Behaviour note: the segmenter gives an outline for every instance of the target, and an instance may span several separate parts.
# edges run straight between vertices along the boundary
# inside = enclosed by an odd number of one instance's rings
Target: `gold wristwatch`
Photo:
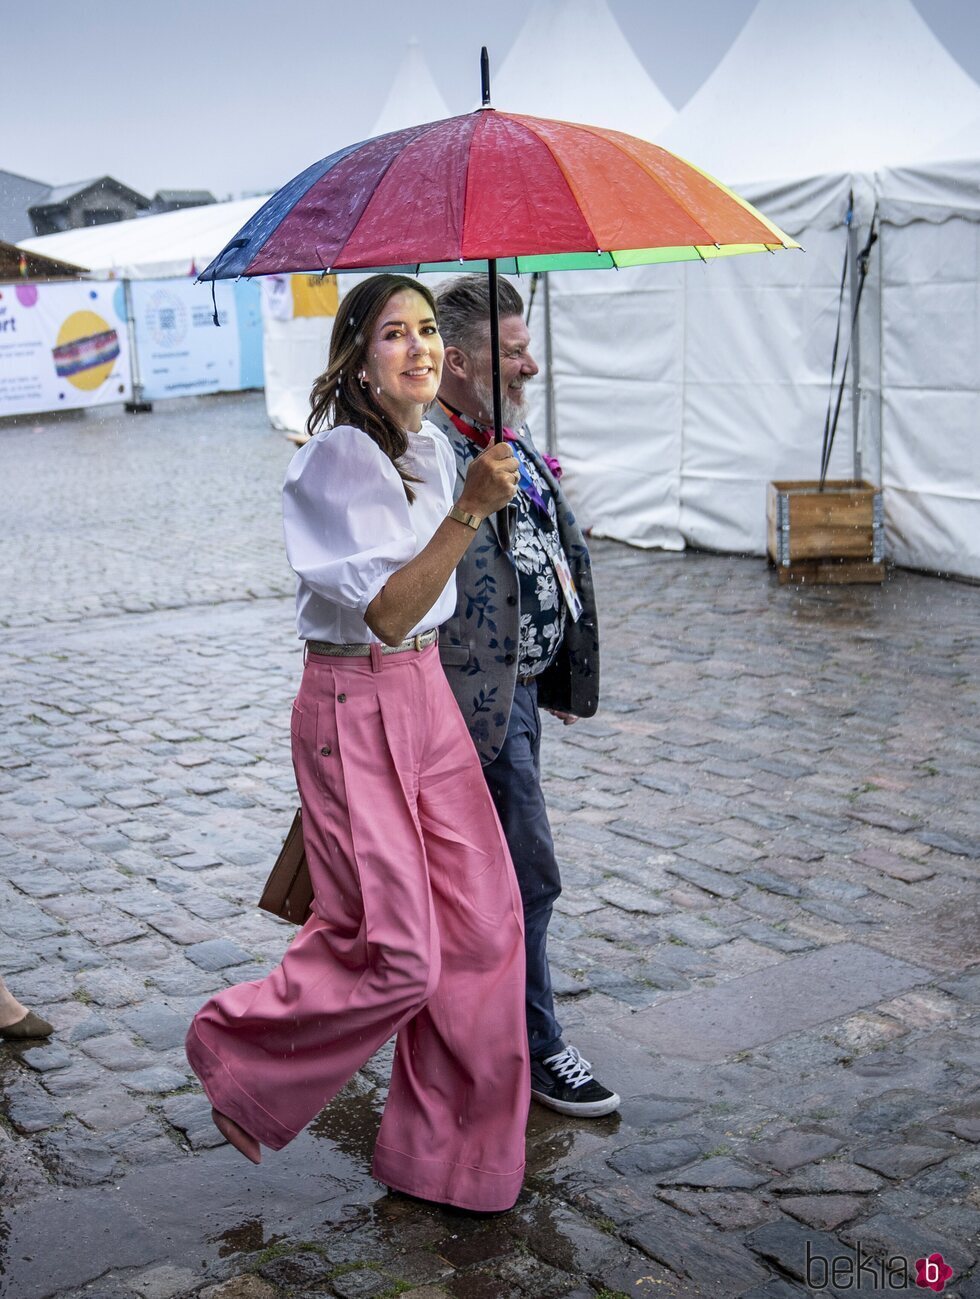
[[[456,505],[449,512],[447,517],[467,526],[475,531],[479,529],[480,524],[482,520],[479,516],[467,512],[461,509]]]

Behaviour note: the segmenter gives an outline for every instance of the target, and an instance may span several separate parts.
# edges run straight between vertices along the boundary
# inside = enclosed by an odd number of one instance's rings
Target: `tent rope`
[[[856,257],[858,281],[850,322],[849,337],[842,364],[835,402],[834,397],[835,374],[838,354],[844,292],[848,260],[846,247],[841,281],[836,334],[833,351],[827,414],[825,420],[820,470],[819,491],[824,489],[835,439],[844,392],[850,352],[856,326],[861,299],[869,268],[871,250],[877,240],[878,208],[876,203],[871,219],[867,241]],[[853,217],[853,194],[851,196],[845,225],[849,227]]]
[[[535,298],[542,272],[532,272],[527,307],[525,318],[525,326],[530,327],[531,316]]]

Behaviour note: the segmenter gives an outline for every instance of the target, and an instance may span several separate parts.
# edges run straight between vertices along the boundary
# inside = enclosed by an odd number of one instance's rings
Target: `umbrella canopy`
[[[382,270],[412,272],[486,269],[491,262],[503,273],[613,267],[708,258],[800,246],[731,190],[690,163],[653,144],[618,131],[486,109],[390,133],[342,149],[310,167],[276,192],[200,275],[202,280],[302,271]]]
[[[489,62],[485,47],[481,54],[483,106],[475,112],[385,134],[347,147],[315,164],[278,190],[199,276],[206,280],[291,272],[487,270],[489,279],[494,440],[502,439],[497,274],[612,267],[710,258],[800,246],[722,183],[664,149],[619,131],[494,110],[490,105]],[[510,546],[506,510],[497,522],[501,544]]]

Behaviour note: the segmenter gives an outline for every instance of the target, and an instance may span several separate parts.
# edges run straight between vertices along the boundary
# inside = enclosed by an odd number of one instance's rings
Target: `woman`
[[[524,1130],[529,1093],[523,1002],[522,908],[512,866],[472,743],[442,671],[433,630],[455,610],[454,572],[481,519],[503,507],[516,491],[518,464],[506,446],[491,447],[473,463],[457,506],[453,506],[454,455],[446,438],[423,418],[440,385],[443,352],[432,295],[413,279],[384,274],[360,283],[340,304],[327,368],[313,388],[308,443],[294,456],[284,486],[284,527],[288,559],[298,575],[297,624],[307,650],[303,681],[291,713],[293,759],[303,810],[304,838],[315,895],[311,917],[269,977],[220,992],[199,1012],[188,1035],[188,1057],[212,1101],[214,1120],[229,1142],[257,1164],[262,1144],[278,1150],[302,1129],[391,1035],[398,1032],[391,1082],[372,1165],[379,1181],[422,1198],[482,1211],[511,1208],[522,1183]]]

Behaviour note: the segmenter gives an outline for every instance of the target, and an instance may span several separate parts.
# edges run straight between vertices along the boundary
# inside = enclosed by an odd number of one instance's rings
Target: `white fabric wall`
[[[335,317],[307,317],[276,321],[263,309],[263,336],[265,363],[265,396],[267,413],[274,428],[287,431],[302,431],[310,412],[310,392],[314,381],[325,367]]]
[[[803,243],[806,250],[610,272],[555,273],[550,277],[557,449],[567,473],[566,485],[581,522],[596,534],[644,546],[681,549],[686,543],[717,550],[765,553],[765,485],[773,478],[817,478],[846,231],[843,225],[849,178],[839,177],[751,200]],[[841,413],[830,477],[852,476],[853,440],[849,385]],[[533,395],[532,421],[539,443],[544,439],[544,381]],[[538,360],[544,355],[542,317],[531,321]]]
[[[885,491],[886,553],[898,564],[980,578],[980,223],[950,215],[939,224],[925,218],[901,225],[885,223],[882,238],[882,480]]]
[[[676,327],[682,311],[680,268],[668,266],[656,277],[645,268],[621,274],[613,272],[572,272],[551,275],[552,326],[558,455],[567,473],[564,482],[582,523],[598,534],[639,544],[680,550],[684,543],[679,527],[683,353],[683,332]],[[532,393],[531,426],[540,445],[544,442],[544,421],[539,411],[545,384],[538,383]],[[541,318],[531,320],[536,358],[542,358]]]
[[[829,372],[846,235],[843,226],[835,230],[805,230],[797,234],[807,252],[738,257],[697,269],[686,281],[685,387],[680,529],[691,544],[717,550],[766,553],[766,486],[772,479],[817,479],[829,387]],[[849,386],[841,410],[829,477],[851,477],[854,456]]]

